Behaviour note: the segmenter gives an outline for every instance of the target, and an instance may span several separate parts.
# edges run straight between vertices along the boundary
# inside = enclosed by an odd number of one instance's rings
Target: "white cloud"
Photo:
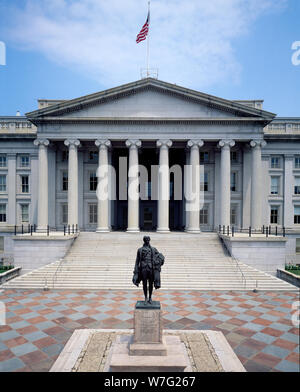
[[[9,28],[9,39],[23,49],[40,52],[56,63],[86,74],[106,88],[114,85],[139,79],[140,68],[146,66],[146,41],[137,45],[135,41],[137,34],[145,21],[147,12],[147,0],[51,0],[25,0],[25,8],[16,8],[12,11],[11,24]],[[150,66],[159,68],[159,79],[196,88],[202,88],[226,81],[227,83],[238,82],[241,70],[241,66],[237,55],[234,50],[234,41],[243,35],[248,34],[258,18],[266,13],[285,6],[287,0],[152,0],[151,11]]]

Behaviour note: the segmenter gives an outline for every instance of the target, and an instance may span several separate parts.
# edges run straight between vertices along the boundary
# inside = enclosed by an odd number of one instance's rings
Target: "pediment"
[[[247,118],[256,119],[259,121],[271,121],[275,116],[275,114],[242,105],[232,101],[226,100],[164,82],[153,79],[144,79],[139,81],[108,90],[61,103],[26,114],[32,122],[43,122],[49,120],[61,119],[63,121],[67,120],[110,119],[146,120],[149,119],[184,119],[193,121],[199,119],[206,120],[213,119],[218,120],[222,119]]]

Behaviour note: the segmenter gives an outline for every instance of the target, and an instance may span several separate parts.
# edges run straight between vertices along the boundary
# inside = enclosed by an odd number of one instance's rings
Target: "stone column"
[[[129,159],[128,182],[128,225],[127,232],[140,232],[139,223],[139,170],[138,149],[141,145],[141,140],[127,140],[126,145],[129,149]]]
[[[8,153],[7,156],[7,162],[8,170],[7,181],[8,203],[8,210],[7,212],[8,216],[8,221],[7,219],[8,224],[13,225],[17,224],[16,213],[16,158],[16,153]]]
[[[97,193],[98,203],[98,219],[97,232],[110,232],[109,223],[109,185],[108,180],[109,176],[108,155],[108,149],[111,145],[111,142],[108,140],[104,140],[98,139],[95,143],[99,150],[99,164],[97,173],[98,181]]]
[[[286,227],[291,228],[294,224],[294,209],[293,205],[294,183],[294,176],[293,172],[294,164],[294,159],[295,159],[294,155],[285,155],[284,160],[285,158],[284,167],[284,211],[282,225]]]
[[[230,226],[230,215],[231,195],[230,182],[231,178],[231,169],[230,148],[235,145],[235,141],[231,140],[221,140],[219,143],[219,147],[221,147],[221,159],[220,182],[220,224],[226,226]]]
[[[34,141],[34,145],[39,146],[39,181],[38,204],[38,230],[45,230],[48,225],[48,147],[50,143],[48,139],[37,139]]]
[[[189,140],[186,147],[190,148],[189,177],[188,183],[187,194],[185,195],[187,199],[186,204],[186,221],[188,224],[186,230],[189,233],[200,233],[200,159],[199,148],[203,146],[204,142],[201,140]]]
[[[251,225],[252,229],[261,229],[262,225],[262,178],[261,173],[262,169],[261,148],[265,146],[266,142],[262,140],[253,140],[249,143],[252,148],[252,153],[251,176],[251,209],[250,213],[251,219]]]
[[[158,140],[156,146],[160,148],[159,157],[158,190],[158,225],[157,232],[164,233],[169,232],[169,210],[170,188],[170,183],[169,160],[169,149],[172,145],[172,140]]]
[[[74,226],[78,225],[78,148],[80,145],[80,141],[76,139],[68,139],[70,140],[65,140],[64,144],[69,147],[68,172],[68,224],[72,226],[73,224]]]

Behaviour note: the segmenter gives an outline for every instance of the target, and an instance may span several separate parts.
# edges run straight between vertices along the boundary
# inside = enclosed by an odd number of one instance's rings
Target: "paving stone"
[[[48,335],[41,331],[37,331],[35,332],[34,332],[30,334],[25,335],[27,340],[31,342],[33,342],[39,339],[47,337]]]
[[[279,347],[274,345],[268,345],[261,351],[263,352],[280,358],[283,359],[288,355],[290,351]]]
[[[299,343],[299,336],[297,336],[297,335],[286,332],[287,333],[285,333],[280,336],[281,338],[282,339],[287,340],[292,342],[300,344]]]
[[[25,366],[23,362],[18,358],[14,357],[16,358],[12,358],[5,361],[0,362],[0,372],[11,372],[24,367]]]
[[[21,356],[29,353],[36,350],[36,348],[31,342],[27,343],[10,348],[11,351],[17,356]]]
[[[279,363],[280,364],[275,365],[275,369],[279,370],[283,372],[300,372],[299,364],[294,363],[289,361],[283,360]]]
[[[272,344],[276,338],[276,337],[271,336],[260,332],[258,332],[252,336],[253,339],[261,341],[267,344]]]

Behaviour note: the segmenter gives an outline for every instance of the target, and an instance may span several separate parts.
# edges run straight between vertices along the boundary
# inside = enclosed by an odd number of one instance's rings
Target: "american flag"
[[[136,42],[139,43],[144,40],[145,40],[147,36],[149,31],[150,15],[150,10],[148,13],[147,19],[140,32],[137,36]]]

